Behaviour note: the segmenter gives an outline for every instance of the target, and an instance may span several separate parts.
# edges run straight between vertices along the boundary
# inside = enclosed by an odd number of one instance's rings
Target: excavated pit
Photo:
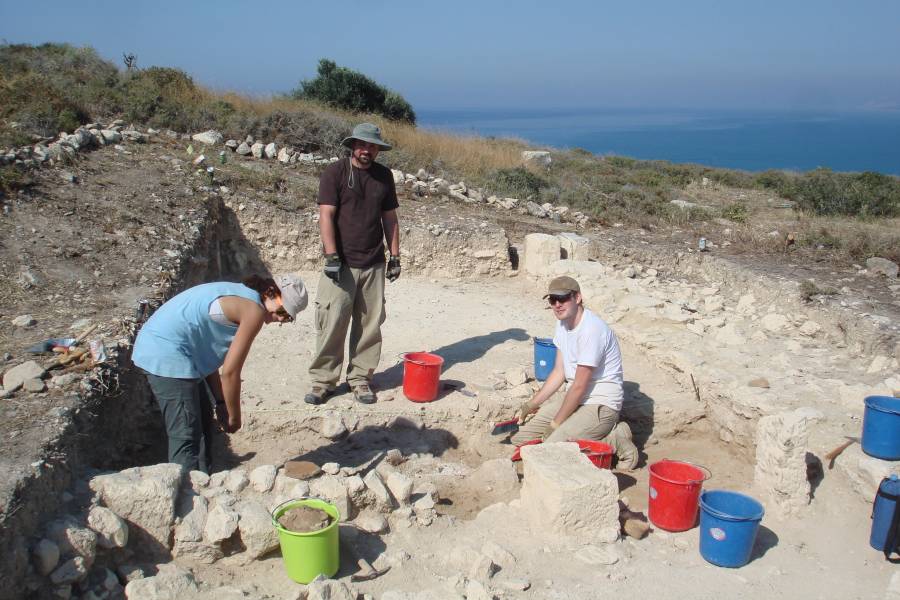
[[[439,231],[424,223],[429,207],[413,206],[411,224],[404,227],[405,276],[387,288],[388,312],[380,370],[374,380],[380,402],[370,407],[355,403],[345,386],[323,406],[311,407],[301,402],[309,383],[306,371],[315,336],[309,309],[292,325],[264,327],[244,369],[244,427],[236,436],[216,436],[217,469],[252,468],[299,459],[354,469],[381,460],[382,453],[396,449],[403,455],[405,473],[419,483],[433,483],[440,497],[435,522],[394,532],[387,542],[342,526],[342,540],[374,562],[382,555],[407,566],[357,589],[377,595],[390,589],[416,590],[416,580],[434,574],[435,544],[445,544],[465,555],[467,537],[503,536],[519,557],[519,565],[508,570],[525,578],[533,569],[532,597],[552,597],[561,589],[566,597],[593,597],[591,576],[547,556],[549,546],[534,548],[509,538],[509,522],[485,523],[484,515],[497,503],[508,503],[518,495],[514,487],[488,486],[476,475],[483,462],[509,457],[513,448],[488,434],[493,422],[511,416],[532,390],[502,385],[508,369],[523,369],[532,377],[532,338],[550,336],[555,321],[540,299],[541,284],[514,270],[509,256],[519,256],[501,228],[469,218]],[[612,319],[623,348],[627,394],[624,412],[643,451],[639,471],[616,474],[623,497],[634,510],[646,510],[648,463],[665,457],[701,463],[713,472],[712,486],[753,493],[754,427],[761,412],[735,400],[721,379],[699,376],[695,388],[689,359],[663,352],[655,323],[620,315]],[[42,473],[20,485],[20,514],[7,516],[5,530],[15,555],[12,581],[24,582],[8,597],[17,597],[22,588],[39,598],[48,588],[24,583],[28,547],[41,536],[41,526],[54,516],[83,510],[88,497],[81,478],[96,472],[159,463],[165,459],[165,440],[158,411],[142,378],[122,352],[116,366],[119,384],[116,394],[98,392],[72,411],[71,424],[61,436],[59,469],[49,461]],[[265,212],[265,206],[243,212],[215,197],[209,203],[206,226],[182,258],[179,271],[170,282],[169,296],[198,282],[230,278],[251,271],[300,269],[314,299],[318,276],[316,226],[312,213]],[[815,507],[801,522],[776,522],[779,533],[765,526],[747,573],[770,583],[754,591],[804,592],[803,579],[842,569],[841,556],[826,552],[809,554],[808,547],[827,542],[827,533],[809,530],[816,516],[826,516],[834,526],[862,541],[865,520],[827,505]],[[647,543],[627,542],[619,579],[615,569],[601,568],[608,589],[660,590],[647,582],[681,567],[685,573],[670,580],[667,591],[690,593],[699,575],[718,585],[727,581],[718,573],[710,573],[696,555],[696,543],[688,534],[662,535]],[[258,593],[291,598],[277,554],[243,568],[227,559],[213,566],[193,565],[197,580],[217,584],[251,584]],[[439,399],[427,404],[411,403],[403,397],[401,352],[430,350],[445,359]],[[819,493],[830,492],[845,502],[857,502],[840,481],[816,479]],[[818,583],[822,591],[855,590],[833,576]],[[592,258],[621,264],[622,258],[598,243]],[[332,438],[324,436],[326,421],[338,420],[348,431]],[[616,308],[588,296],[586,304],[605,317]],[[337,576],[348,577],[354,570],[349,555]],[[790,578],[772,564],[790,563]],[[851,569],[870,565],[864,555]],[[401,549],[413,558],[395,559]],[[711,356],[696,368],[716,363]],[[139,549],[127,560],[142,560]],[[60,501],[67,489],[73,499]]]

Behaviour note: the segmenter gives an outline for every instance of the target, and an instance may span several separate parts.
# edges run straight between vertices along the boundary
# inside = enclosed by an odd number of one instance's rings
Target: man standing
[[[552,279],[546,296],[558,321],[553,341],[557,349],[555,365],[540,390],[519,409],[520,429],[510,440],[517,445],[539,438],[552,442],[580,439],[604,441],[615,448],[619,469],[630,470],[636,466],[639,456],[627,423],[618,421],[624,397],[622,359],[616,336],[601,318],[583,306],[579,283],[571,277],[564,276]],[[555,394],[565,382],[565,393]],[[538,411],[531,420],[526,420],[534,411]]]
[[[321,175],[318,197],[320,234],[325,256],[325,265],[317,289],[315,321],[317,332],[316,352],[309,368],[311,388],[303,400],[311,404],[321,404],[337,385],[343,365],[344,344],[349,326],[349,353],[346,379],[357,401],[368,405],[377,401],[369,382],[380,360],[382,338],[380,328],[385,319],[384,280],[395,281],[400,275],[400,247],[396,189],[391,171],[375,161],[379,152],[392,147],[382,140],[380,127],[363,122],[341,143],[350,149],[350,156],[328,166]],[[385,269],[384,240],[388,246],[390,258]]]

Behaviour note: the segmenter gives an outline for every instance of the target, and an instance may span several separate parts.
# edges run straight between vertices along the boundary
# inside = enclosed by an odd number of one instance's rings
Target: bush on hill
[[[416,116],[412,107],[402,96],[380,85],[365,75],[345,67],[340,67],[334,62],[327,59],[320,59],[316,78],[301,81],[299,88],[291,92],[293,98],[313,100],[345,110],[362,113],[375,113],[390,119],[415,124]]]

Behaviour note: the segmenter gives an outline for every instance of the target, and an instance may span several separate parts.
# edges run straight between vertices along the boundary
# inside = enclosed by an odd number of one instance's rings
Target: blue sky
[[[527,108],[558,107],[819,109],[900,108],[900,3],[892,0],[744,1],[646,0],[633,3],[592,1],[481,1],[343,0],[335,2],[156,1],[42,1],[0,0],[0,41],[35,44],[51,41],[93,46],[103,56],[121,65],[122,52],[136,53],[139,66],[161,65],[182,68],[199,82],[213,88],[255,94],[289,91],[302,79],[314,76],[318,58],[326,57],[364,73],[405,96],[417,108]]]

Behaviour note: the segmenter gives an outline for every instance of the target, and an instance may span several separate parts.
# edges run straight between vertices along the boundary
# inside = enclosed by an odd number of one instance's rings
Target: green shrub
[[[415,124],[416,116],[410,104],[398,94],[385,88],[363,74],[345,67],[337,66],[335,62],[327,59],[320,59],[316,78],[301,81],[299,88],[291,92],[292,97],[319,101],[328,105],[355,112],[380,114],[391,120],[400,120]]]
[[[900,215],[900,179],[874,172],[852,173],[835,173],[826,168],[820,168],[797,176],[785,185],[784,196],[797,202],[799,208],[821,215],[865,216],[876,217],[891,217]]]
[[[510,169],[502,169],[497,171],[492,178],[493,190],[496,194],[524,198],[530,198],[537,197],[540,193],[542,189],[548,187],[549,183],[541,177],[522,167],[517,167]]]
[[[723,208],[721,215],[724,218],[737,223],[744,223],[748,220],[750,213],[749,209],[744,203],[734,202]]]

